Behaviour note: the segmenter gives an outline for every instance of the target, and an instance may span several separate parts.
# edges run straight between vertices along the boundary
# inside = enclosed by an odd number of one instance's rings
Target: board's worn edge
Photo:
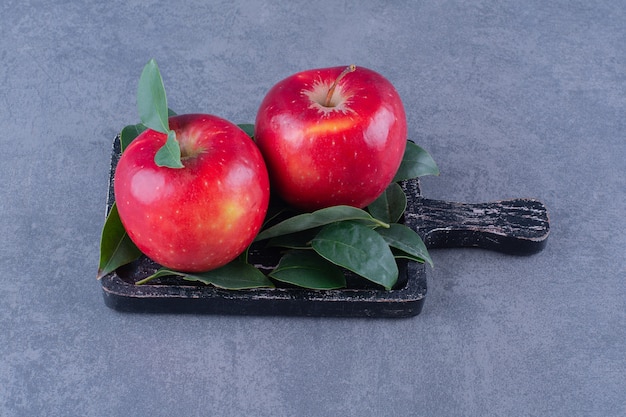
[[[204,314],[247,315],[311,316],[330,317],[368,317],[395,318],[415,316],[421,312],[426,292],[426,281],[418,278],[424,271],[411,271],[416,276],[409,280],[404,288],[397,290],[327,290],[283,289],[223,290],[211,287],[161,286],[142,285],[140,289],[123,281],[114,273],[102,278],[103,294],[105,305],[118,311],[142,313],[181,313]],[[417,264],[418,269],[424,265]]]

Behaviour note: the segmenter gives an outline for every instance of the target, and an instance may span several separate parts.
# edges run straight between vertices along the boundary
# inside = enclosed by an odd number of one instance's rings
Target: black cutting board
[[[358,277],[347,275],[348,288],[337,290],[311,290],[287,286],[270,289],[225,290],[176,278],[165,278],[141,285],[133,283],[154,273],[160,266],[144,257],[101,278],[105,304],[113,309],[130,312],[257,315],[317,316],[352,317],[410,317],[421,313],[427,289],[426,265],[411,261],[399,262],[400,277],[395,287],[389,291]],[[408,202],[403,222],[418,232],[428,248],[475,247],[518,255],[528,255],[543,250],[549,233],[549,221],[546,207],[539,201],[531,199],[517,199],[484,203],[460,203],[426,199],[421,194],[418,179],[402,182]],[[278,261],[277,254],[260,246],[252,245],[249,257],[250,263],[270,266]],[[114,201],[113,184],[114,171],[120,156],[119,135],[113,142],[107,206],[107,214]]]

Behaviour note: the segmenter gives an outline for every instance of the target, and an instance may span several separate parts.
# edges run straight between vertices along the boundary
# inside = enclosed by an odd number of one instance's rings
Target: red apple
[[[196,114],[169,117],[169,128],[175,132],[181,149],[181,159],[184,167],[180,169],[156,166],[154,156],[166,141],[168,135],[148,129],[136,138],[122,154],[115,172],[114,190],[120,218],[130,238],[145,255],[163,266],[180,271],[191,272],[207,271],[224,265],[242,253],[255,237],[263,223],[269,200],[269,181],[266,167],[257,146],[243,130],[228,121],[211,115]]]
[[[407,126],[404,108],[398,93],[391,83],[377,72],[361,67],[349,66],[309,70],[295,74],[277,83],[267,94],[260,105],[255,124],[255,139],[266,161],[273,190],[291,205],[308,211],[335,205],[349,205],[362,208],[374,201],[390,184],[402,160],[407,140]]]

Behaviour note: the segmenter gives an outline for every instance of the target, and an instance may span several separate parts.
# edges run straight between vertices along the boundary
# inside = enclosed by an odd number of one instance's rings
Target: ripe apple
[[[307,211],[337,205],[349,205],[362,208],[374,201],[391,182],[401,163],[407,142],[407,125],[404,107],[397,91],[387,79],[372,70],[352,65],[346,68],[340,67],[309,70],[295,74],[277,83],[265,96],[257,113],[254,137],[266,161],[273,190],[291,205]]]
[[[130,238],[145,255],[165,267],[186,272],[199,272],[211,270],[226,264],[242,253],[255,237],[263,223],[269,200],[269,178],[263,158],[256,145],[246,133],[234,124],[212,115],[194,114],[169,117],[169,128],[175,132],[181,151],[181,161],[185,167],[177,169],[155,165],[155,155],[166,141],[167,135],[150,129],[146,130],[133,141],[122,154],[115,172],[114,190],[120,218]]]

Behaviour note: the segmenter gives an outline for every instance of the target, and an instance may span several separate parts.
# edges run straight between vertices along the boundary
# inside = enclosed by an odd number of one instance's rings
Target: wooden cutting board
[[[354,276],[347,275],[348,288],[337,290],[312,290],[290,287],[244,290],[225,290],[202,284],[173,278],[152,281],[147,284],[135,286],[135,282],[154,273],[160,266],[144,257],[105,276],[101,280],[105,304],[114,309],[127,312],[256,315],[319,316],[350,317],[383,317],[394,318],[415,316],[421,312],[427,291],[426,265],[410,261],[399,262],[400,277],[395,287],[389,291]],[[542,251],[549,233],[549,220],[546,207],[539,201],[531,199],[516,199],[483,203],[462,203],[433,200],[422,197],[418,179],[402,182],[408,202],[403,222],[419,233],[428,248],[474,247],[518,255],[528,255]],[[249,257],[250,263],[270,266],[277,264],[278,256],[265,248],[252,245]],[[107,214],[114,202],[113,177],[120,154],[119,136],[113,142],[107,206]]]

